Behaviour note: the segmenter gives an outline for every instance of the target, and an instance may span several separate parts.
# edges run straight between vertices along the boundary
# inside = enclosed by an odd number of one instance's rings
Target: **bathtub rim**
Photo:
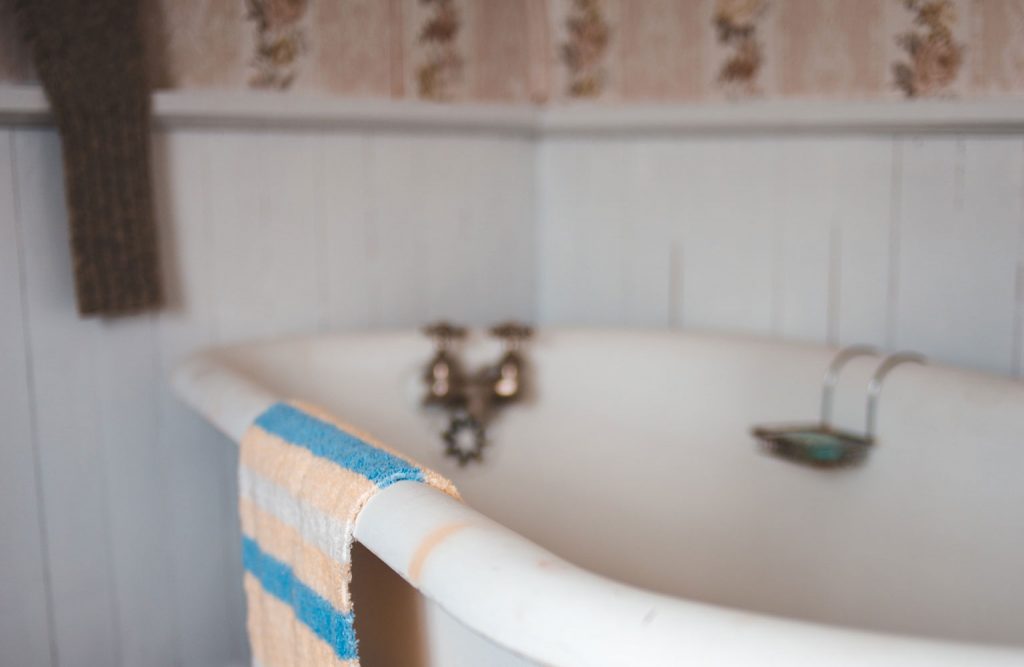
[[[1024,664],[1024,648],[931,639],[846,628],[735,609],[659,594],[602,577],[561,559],[528,539],[430,486],[402,481],[377,493],[364,508],[355,527],[356,539],[425,596],[471,630],[501,646],[542,664],[565,665],[661,664],[658,659],[699,660],[699,664],[739,664],[838,665],[948,666],[967,664],[988,666]],[[230,362],[227,352],[240,346],[226,345],[195,352],[175,368],[172,383],[178,396],[236,444],[256,417],[276,401],[283,400]],[[454,526],[460,526],[430,552],[415,577],[409,572],[425,541]],[[292,346],[344,334],[286,338]],[[286,342],[279,339],[256,342],[261,345]]]

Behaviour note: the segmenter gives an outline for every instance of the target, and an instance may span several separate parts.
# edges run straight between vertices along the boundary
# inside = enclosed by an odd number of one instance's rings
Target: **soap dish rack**
[[[928,363],[924,356],[915,352],[898,352],[885,357],[868,383],[865,432],[860,434],[834,427],[831,420],[834,391],[842,368],[852,359],[865,356],[876,356],[880,353],[875,348],[864,345],[855,345],[840,350],[833,359],[825,373],[822,386],[820,422],[752,427],[751,433],[769,453],[793,462],[820,468],[833,468],[858,464],[864,460],[875,440],[878,401],[883,380],[896,366],[907,363]]]

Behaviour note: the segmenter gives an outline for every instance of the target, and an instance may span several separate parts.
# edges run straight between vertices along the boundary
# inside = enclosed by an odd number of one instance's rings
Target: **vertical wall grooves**
[[[681,302],[683,291],[684,270],[683,259],[683,251],[678,241],[671,240],[668,247],[669,258],[668,262],[669,268],[669,283],[667,292],[668,298],[667,311],[668,315],[666,321],[669,327],[677,328],[683,326],[683,312],[685,304]]]
[[[778,335],[800,340],[848,344],[860,342],[921,350],[935,361],[1006,374],[1020,373],[1021,360],[1010,362],[1012,344],[1021,347],[1021,334],[1010,334],[1017,307],[1006,280],[1024,254],[1024,241],[1011,241],[1008,229],[1017,210],[1020,136],[908,135],[894,133],[886,136],[691,137],[683,135],[662,137],[654,149],[649,137],[636,138],[637,155],[646,162],[625,164],[608,143],[564,138],[540,144],[540,232],[538,301],[545,324],[630,323],[638,304],[635,295],[656,294],[657,312],[644,315],[650,323],[683,320],[673,304],[679,297],[670,245],[677,230],[686,238],[686,327]],[[655,257],[669,265],[665,272],[643,269],[655,256],[640,249],[664,247]],[[758,160],[762,146],[773,146],[769,160]],[[615,240],[625,224],[630,238]],[[679,228],[658,221],[680,219]],[[622,265],[620,252],[630,252],[629,261]],[[629,285],[627,303],[623,303],[623,284]],[[623,251],[624,239],[635,247]]]
[[[12,129],[6,131],[10,143],[12,167],[11,171],[15,237],[17,246],[20,303],[21,307],[26,374],[26,390],[29,397],[29,412],[36,509],[39,523],[39,535],[43,561],[42,575],[45,597],[46,620],[48,625],[49,656],[52,667],[60,665],[56,631],[53,586],[51,574],[51,559],[42,466],[39,437],[39,416],[35,398],[37,393],[30,313],[31,305],[28,293],[28,279],[25,265],[26,257],[23,235],[23,220],[20,194],[16,176],[18,172],[17,146]]]
[[[153,133],[151,154],[153,195],[153,213],[157,228],[162,273],[161,282],[165,290],[165,301],[169,313],[185,309],[184,291],[177,281],[185,281],[180,268],[173,260],[173,250],[180,241],[180,231],[172,230],[171,221],[176,210],[171,200],[174,192],[169,183],[172,171],[169,163],[173,156],[169,138],[165,133]],[[162,456],[159,463],[158,477],[161,489],[165,496],[165,523],[161,528],[165,536],[168,553],[168,562],[164,576],[168,592],[162,602],[170,609],[169,630],[171,649],[167,662],[175,667],[181,667],[183,663],[181,646],[185,640],[179,619],[180,607],[176,593],[179,589],[178,569],[173,556],[176,540],[173,504],[171,498],[172,486],[167,454],[163,451],[164,433],[170,426],[162,393],[158,388],[154,398],[155,403],[153,414],[156,439],[152,444]],[[153,349],[151,374],[155,379],[164,380],[163,368],[166,355],[166,344],[163,324],[166,314],[153,313]]]
[[[319,305],[318,330],[322,332],[329,328],[331,320],[329,289],[328,251],[329,247],[328,238],[328,218],[325,203],[326,189],[324,179],[324,149],[321,142],[314,142],[310,158],[313,162],[311,171],[314,175],[313,191],[314,195],[314,224],[316,228],[316,236],[320,238],[315,250],[316,254],[318,298]]]
[[[365,219],[362,226],[364,247],[369,264],[364,287],[370,293],[368,313],[368,323],[372,326],[380,326],[382,322],[379,265],[378,217],[375,208],[368,204]],[[360,149],[363,155],[363,163],[365,167],[361,174],[365,192],[375,193],[378,188],[376,176],[377,171],[375,155],[375,148],[378,143],[378,135],[371,134],[360,139]],[[352,289],[350,285],[341,287],[345,289]]]
[[[1011,372],[1016,377],[1022,377],[1022,356],[1024,356],[1024,257],[1018,261],[1015,277],[1015,295],[1016,311],[1014,321]]]
[[[161,602],[170,608],[170,633],[173,638],[169,663],[177,667],[182,665],[181,645],[185,639],[182,633],[178,616],[180,612],[176,596],[168,593]],[[154,314],[152,332],[154,340],[154,353],[151,359],[153,376],[163,379],[164,342],[159,314]],[[161,445],[160,434],[164,432],[166,420],[164,404],[156,392],[154,415],[156,439],[152,446],[157,447]],[[171,561],[163,575],[170,591],[175,591],[178,587],[178,572]],[[161,464],[157,473],[162,493],[169,497],[171,486],[166,468]],[[154,196],[157,189],[166,186],[166,182],[157,182],[158,176],[154,175]],[[170,506],[165,504],[168,526],[173,518]],[[157,225],[161,226],[168,222],[157,217]],[[158,209],[154,211],[154,216],[160,216],[162,212]],[[173,541],[168,543],[169,551],[173,551]],[[157,159],[166,160],[166,155],[160,155]],[[164,534],[169,536],[173,534],[168,530]],[[165,275],[169,268],[164,265]],[[166,178],[168,173],[161,174]],[[161,173],[155,170],[155,174]]]
[[[785,221],[775,220],[773,237],[771,287],[772,301],[770,315],[770,329],[773,335],[782,335],[783,322],[786,306],[786,295],[784,281],[784,250],[786,242],[786,228]]]
[[[532,289],[533,309],[531,320],[537,324],[544,319],[545,311],[543,283],[544,283],[544,225],[548,218],[546,192],[543,186],[543,180],[547,172],[546,163],[546,155],[544,145],[540,142],[531,141],[530,159],[532,196],[531,201],[532,218],[531,225],[533,237],[532,248],[534,267],[534,276]]]
[[[1019,223],[1017,255],[1016,279],[1014,292],[1016,309],[1015,313],[1013,338],[1012,373],[1017,378],[1024,378],[1024,168],[1022,168],[1020,186],[1019,209],[1018,213]],[[1024,141],[1020,141],[1019,152],[1022,166],[1024,164]]]
[[[826,340],[831,345],[837,345],[839,341],[840,329],[842,265],[842,229],[834,224],[829,229],[828,293],[827,314],[827,327]]]
[[[956,139],[955,152],[954,175],[953,210],[958,214],[962,214],[964,210],[966,167],[966,147],[964,137],[959,137]]]
[[[888,304],[886,318],[886,345],[891,349],[897,345],[900,278],[900,252],[902,213],[902,187],[904,148],[907,138],[895,137],[892,141],[893,152],[890,197],[890,232],[888,252]]]
[[[105,534],[102,540],[105,552],[105,569],[113,594],[109,596],[110,604],[110,612],[114,635],[112,645],[116,665],[124,665],[123,654],[123,635],[118,584],[115,568],[116,562],[114,550],[115,531],[112,530],[112,504],[125,501],[125,499],[112,498],[108,475],[108,471],[111,461],[108,450],[109,445],[108,440],[109,429],[104,423],[103,410],[96,397],[99,392],[88,397],[93,401],[93,412],[101,416],[96,420],[99,439],[101,460],[98,469],[98,478],[102,493],[103,508],[102,524]],[[97,340],[103,333],[102,322],[92,322],[92,348],[89,352],[91,371],[94,380],[101,383],[110,378],[106,372],[113,369],[96,369],[96,351],[99,347]]]
[[[199,144],[199,152],[203,155],[198,165],[201,175],[198,186],[199,192],[199,199],[202,203],[203,231],[207,252],[204,256],[208,267],[213,269],[216,259],[212,255],[216,253],[217,241],[217,220],[211,209],[211,202],[212,198],[208,187],[212,176],[210,172],[210,163],[211,157],[209,141],[204,141]],[[204,277],[212,283],[213,303],[221,303],[224,297],[222,283],[219,272],[211,269]],[[222,340],[222,333],[219,320],[215,313],[206,313],[211,340]],[[176,219],[175,223],[182,225]]]

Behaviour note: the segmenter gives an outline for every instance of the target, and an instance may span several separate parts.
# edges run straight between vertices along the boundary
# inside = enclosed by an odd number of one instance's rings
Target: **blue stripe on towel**
[[[343,613],[334,608],[330,603],[297,578],[289,566],[263,551],[252,537],[242,535],[242,555],[245,569],[258,579],[265,591],[292,607],[297,619],[307,626],[319,637],[329,644],[341,659],[349,660],[357,658],[357,645],[353,623],[354,617],[352,613]]]
[[[332,461],[343,467],[365,476],[381,488],[401,480],[424,481],[423,470],[402,459],[371,445],[333,425],[313,417],[290,405],[283,403],[276,403],[259,416],[255,423],[266,432],[276,435],[292,444],[306,448],[315,455]]]

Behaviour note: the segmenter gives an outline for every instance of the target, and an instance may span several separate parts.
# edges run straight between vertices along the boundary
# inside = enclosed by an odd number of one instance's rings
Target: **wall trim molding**
[[[541,117],[541,132],[546,135],[601,134],[641,135],[645,134],[812,133],[896,134],[901,133],[1024,133],[1024,99],[987,101],[941,100],[840,101],[784,100],[682,105],[610,107],[584,106],[556,107],[545,110]]]
[[[514,134],[536,135],[539,127],[539,109],[518,105],[445,104],[379,99],[357,99],[263,91],[221,91],[189,90],[157,92],[153,94],[153,116],[157,127],[170,128],[250,129],[254,128],[308,130],[341,129],[368,129],[430,131],[453,131],[461,133]],[[0,124],[47,124],[52,122],[48,101],[39,86],[0,86]]]
[[[415,101],[375,100],[257,91],[231,91],[182,90],[158,92],[152,96],[156,125],[167,128],[264,128],[306,130],[341,129],[427,131],[521,135],[528,136],[710,134],[757,133],[848,133],[871,134],[918,133],[1024,133],[1024,99],[983,100],[955,100],[821,101],[787,100],[665,105],[635,105],[573,104],[544,108],[521,105],[443,104]],[[0,124],[50,124],[49,104],[39,86],[0,85]]]

